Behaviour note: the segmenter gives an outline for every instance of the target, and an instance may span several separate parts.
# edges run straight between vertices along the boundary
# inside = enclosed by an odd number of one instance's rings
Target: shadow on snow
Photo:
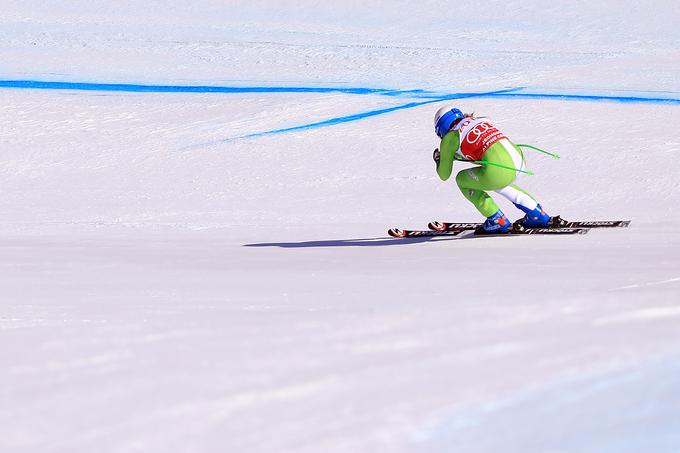
[[[324,240],[314,241],[290,242],[274,242],[262,243],[244,244],[245,247],[269,247],[292,248],[312,248],[335,247],[371,247],[394,246],[415,244],[427,242],[433,242],[455,240],[464,239],[460,236],[456,237],[440,237],[423,237],[403,238],[399,239],[393,238],[371,238]]]

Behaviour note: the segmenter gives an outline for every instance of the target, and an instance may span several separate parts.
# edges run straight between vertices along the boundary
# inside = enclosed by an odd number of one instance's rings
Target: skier
[[[436,112],[434,120],[436,134],[441,140],[440,147],[434,151],[433,156],[439,177],[445,182],[452,174],[454,160],[482,161],[483,165],[461,171],[456,175],[456,182],[463,194],[487,219],[477,230],[475,234],[489,234],[506,233],[510,231],[511,223],[495,202],[485,191],[493,191],[505,197],[526,215],[516,223],[527,228],[545,227],[550,225],[551,219],[533,197],[513,183],[524,168],[525,162],[522,151],[484,117],[476,117],[471,114],[465,114],[457,108],[443,107]]]

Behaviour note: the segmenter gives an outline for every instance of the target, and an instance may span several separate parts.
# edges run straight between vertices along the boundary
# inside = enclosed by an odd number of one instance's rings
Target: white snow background
[[[13,452],[310,452],[384,453],[414,452],[680,452],[680,58],[680,14],[675,1],[502,1],[456,2],[262,1],[0,0],[0,80],[11,82],[0,88],[0,452]],[[520,181],[550,212],[571,219],[631,219],[631,227],[572,237],[521,237],[398,241],[385,237],[388,226],[423,228],[429,220],[479,221],[481,217],[450,182],[437,179],[430,153],[438,145],[431,122],[435,109],[450,104],[488,116],[515,142],[534,144],[562,155],[560,161],[528,151],[528,165],[537,175]],[[266,88],[256,92],[204,93],[83,90],[83,83]],[[68,89],[19,89],[21,80],[75,83]],[[451,94],[502,91],[520,96],[482,96],[436,101]],[[266,133],[354,115],[354,121]],[[514,220],[521,213],[501,200],[502,209]],[[272,92],[271,87],[307,88],[299,92]],[[366,117],[366,112],[396,108],[389,112]]]

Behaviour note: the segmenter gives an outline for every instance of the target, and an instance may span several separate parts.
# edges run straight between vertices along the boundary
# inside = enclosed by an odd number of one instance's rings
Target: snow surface
[[[0,79],[141,84],[337,88],[323,92],[158,93],[0,88],[0,452],[680,452],[680,138],[680,35],[676,2],[484,1],[465,6],[432,2],[197,1],[0,1]],[[536,195],[548,210],[570,219],[631,218],[631,228],[573,237],[531,237],[395,241],[384,236],[388,226],[423,227],[429,219],[479,221],[479,216],[453,184],[438,181],[430,155],[437,142],[430,123],[434,110],[449,103],[491,117],[513,140],[540,146],[563,155],[560,161],[529,153],[529,168],[537,173],[518,182]],[[518,95],[438,100],[450,93],[494,92],[502,89]],[[531,93],[589,95],[580,101],[527,95]],[[353,115],[358,118],[323,128],[313,124]],[[598,96],[668,99],[611,102]],[[350,95],[350,88],[398,90]],[[366,112],[395,108],[389,113],[367,116]],[[512,218],[520,212],[501,202]],[[268,132],[312,124],[287,132]]]

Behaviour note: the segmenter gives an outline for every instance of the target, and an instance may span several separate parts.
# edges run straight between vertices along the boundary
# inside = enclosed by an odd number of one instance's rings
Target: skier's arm
[[[441,180],[445,181],[452,175],[454,156],[459,147],[459,131],[450,131],[442,140],[440,146],[440,158],[437,164],[437,172]]]

